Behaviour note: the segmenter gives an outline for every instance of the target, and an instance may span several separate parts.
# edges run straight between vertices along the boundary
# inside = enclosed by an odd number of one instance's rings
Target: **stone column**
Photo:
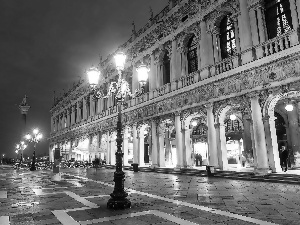
[[[69,110],[68,108],[65,113],[66,125],[66,127],[69,127],[70,123],[69,124],[70,119],[70,115]]]
[[[123,165],[125,166],[129,166],[128,159],[128,144],[129,140],[128,142],[129,134],[128,128],[127,125],[124,129],[123,136],[123,142],[122,146],[123,150]]]
[[[217,145],[218,162],[220,170],[227,170],[228,168],[227,150],[226,143],[225,127],[224,123],[218,123],[220,124],[215,124],[216,135]]]
[[[133,131],[132,129],[133,133],[133,163],[138,163],[138,145],[137,130],[137,125],[135,122],[133,125]]]
[[[87,119],[87,102],[85,96],[83,99],[83,113],[82,117],[83,121],[85,119]]]
[[[56,116],[55,119],[55,131],[57,132],[59,129],[59,116]]]
[[[71,125],[75,124],[76,120],[75,115],[77,113],[75,113],[77,109],[76,107],[76,103],[75,105],[71,106],[72,113],[71,114]]]
[[[105,162],[109,165],[111,165],[111,155],[110,153],[111,149],[111,145],[110,141],[111,143],[110,133],[111,132],[107,131],[107,148],[106,161],[108,162]]]
[[[78,123],[80,122],[82,117],[81,112],[80,106],[81,107],[82,107],[82,103],[81,102],[77,102],[77,108],[76,106],[77,113],[77,117],[75,122]]]
[[[187,168],[191,168],[193,165],[192,153],[193,151],[191,143],[191,139],[190,134],[191,136],[191,128],[190,130],[188,126],[185,126],[184,130],[181,131],[184,132],[184,137],[185,153],[185,162],[187,163],[184,163]]]
[[[279,155],[277,139],[275,123],[275,117],[271,117],[267,116],[264,119],[264,126],[266,138],[267,151],[269,164],[273,172],[282,172],[282,168],[281,168]]]
[[[262,43],[266,41],[267,39],[266,34],[266,30],[265,19],[264,10],[262,6],[260,4],[257,9],[257,19],[258,23],[259,37],[260,43]]]
[[[152,52],[152,54],[150,56],[150,64],[149,79],[150,90],[153,90],[157,88],[156,85],[156,75],[155,62],[154,64],[155,59],[154,52]]]
[[[132,93],[134,93],[139,87],[137,75],[138,75],[136,70],[136,66],[134,65],[133,66],[132,84]]]
[[[236,45],[237,53],[240,54],[241,52],[240,37],[240,35],[238,23],[238,18],[236,17],[233,18],[234,27],[235,37]]]
[[[93,97],[92,95],[89,96],[90,106],[90,117],[93,117],[95,114],[95,106],[94,102]]]
[[[297,30],[299,26],[298,16],[297,13],[297,9],[296,5],[295,0],[290,0],[290,6],[292,21],[294,31],[295,30]],[[298,3],[299,0],[297,0]]]
[[[138,140],[139,138],[138,142],[139,146],[138,152],[139,152],[138,156],[139,154],[138,161],[140,167],[141,167],[145,166],[144,157],[144,127],[140,127],[138,134]]]
[[[201,69],[209,65],[209,47],[211,46],[208,46],[208,39],[206,27],[206,23],[203,19],[200,24],[201,33],[200,48],[200,54],[201,62],[200,69]]]
[[[100,114],[102,111],[102,98],[98,98],[97,101],[97,114]]]
[[[242,34],[241,41],[241,50],[243,51],[251,47],[252,47],[251,29],[250,26],[250,18],[247,6],[247,1],[243,0],[239,0],[240,6],[241,15],[239,17],[239,25],[240,33]]]
[[[262,118],[262,113],[261,108],[259,102],[259,96],[255,93],[254,93],[250,95],[251,107],[251,115],[253,123],[253,132],[254,136],[255,146],[257,157],[257,167],[256,172],[259,173],[266,174],[268,171],[269,167],[268,163],[267,150],[266,146],[264,126]]]
[[[298,17],[298,21],[300,22],[300,1],[298,0],[296,2],[297,13]]]
[[[200,51],[201,48],[200,43],[198,43],[197,48],[197,53],[198,59],[197,57],[198,69],[199,71],[201,68],[201,49]]]
[[[257,17],[256,18],[257,13],[256,8],[252,7],[254,8],[251,8],[249,12],[251,28],[252,37],[252,41],[254,46],[258,45],[260,43],[259,38],[259,34],[258,21],[259,21]]]
[[[155,120],[154,119],[151,123],[152,141],[152,167],[154,167],[154,168],[158,166],[158,154],[157,149],[158,145],[157,134],[157,125]]]
[[[175,122],[176,140],[176,147],[177,163],[176,167],[178,168],[182,168],[184,166],[183,161],[183,136],[181,130],[181,125],[180,114],[179,112],[175,112]]]
[[[219,35],[217,31],[214,31],[213,35],[212,33],[213,37],[212,35],[213,39],[213,45],[214,59],[214,63],[218,63],[220,61],[219,52],[219,44],[218,44],[219,42],[218,37]]]
[[[297,167],[300,163],[300,158],[298,159],[297,155],[299,155],[299,129],[297,112],[297,108],[293,103],[294,109],[291,111],[287,112],[288,116],[288,122],[289,134],[291,138],[291,148],[289,153],[291,164],[296,164]],[[296,158],[293,157],[296,156]]]
[[[187,59],[187,52],[186,52],[187,50],[185,46],[184,46],[181,53],[181,76],[186,76],[188,74]]]
[[[111,152],[110,150],[111,154],[111,165],[116,165],[116,154],[115,156],[116,150],[116,136],[115,132],[112,132],[111,137]]]
[[[60,121],[59,119],[60,123],[60,129],[61,131],[64,127],[64,113],[61,113],[60,116]]]
[[[252,51],[249,50],[252,46],[252,40],[250,23],[250,19],[248,10],[247,5],[247,1],[243,0],[239,0],[240,4],[240,9],[241,13],[238,19],[239,29],[241,35],[240,39],[241,43],[241,50],[242,52],[246,50],[248,50],[246,53],[245,51],[242,55],[242,60],[243,64],[247,63],[251,61],[252,61]]]
[[[170,165],[171,161],[171,142],[169,138],[169,132],[170,131],[166,132],[166,136],[164,140],[165,144],[165,157],[166,161],[165,159],[167,165]]]
[[[159,136],[158,140],[159,144],[158,142],[159,149],[158,147],[158,166],[161,167],[165,167],[165,155],[164,144],[165,132],[164,128],[162,124],[161,123],[158,127],[158,138]]]
[[[214,104],[208,104],[207,107],[207,122],[208,130],[207,134],[208,144],[208,163],[211,167],[212,166],[218,167],[217,148],[216,137],[216,131],[214,125],[213,105]]]
[[[257,163],[258,165],[257,160],[257,153],[255,145],[254,133],[253,128],[253,123],[252,119],[249,119],[250,125],[250,131],[252,143],[253,154],[254,162],[254,166],[255,170],[257,167]]]
[[[175,38],[175,36],[172,40],[172,46],[171,63],[171,82],[177,80],[179,77],[178,73],[180,72],[178,71],[177,70],[177,61],[176,63],[177,55],[177,42]]]

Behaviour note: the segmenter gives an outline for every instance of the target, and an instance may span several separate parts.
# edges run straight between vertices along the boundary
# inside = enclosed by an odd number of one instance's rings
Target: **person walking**
[[[284,167],[284,172],[286,172],[288,168],[288,161],[289,153],[287,149],[285,148],[284,148],[281,154],[282,164],[282,170]]]

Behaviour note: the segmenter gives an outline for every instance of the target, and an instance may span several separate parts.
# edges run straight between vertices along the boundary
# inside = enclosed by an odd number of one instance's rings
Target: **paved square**
[[[150,173],[134,173],[130,171],[125,171],[126,175],[125,186],[132,204],[131,209],[121,210],[111,210],[106,208],[106,204],[113,190],[113,170],[103,169],[68,169],[62,171],[62,181],[51,181],[52,173],[48,171],[21,172],[12,170],[6,171],[3,182],[0,183],[0,191],[5,198],[0,198],[0,224],[22,225],[27,224],[63,224],[67,225],[92,224],[106,224],[117,225],[136,224],[140,225],[157,224],[182,224],[186,225],[195,224],[299,224],[300,201],[298,197],[300,186],[288,184],[278,184],[248,181],[227,180],[229,179]]]

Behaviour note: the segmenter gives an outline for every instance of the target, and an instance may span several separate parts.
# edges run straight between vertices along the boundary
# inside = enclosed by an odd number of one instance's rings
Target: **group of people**
[[[282,146],[279,151],[280,163],[282,169],[285,173],[288,169],[288,164],[289,152],[287,148],[285,147],[287,146]]]

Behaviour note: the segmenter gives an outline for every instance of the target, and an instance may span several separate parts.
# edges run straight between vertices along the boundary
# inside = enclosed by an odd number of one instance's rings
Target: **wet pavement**
[[[114,211],[106,208],[106,204],[113,190],[113,174],[114,170],[102,168],[98,169],[62,169],[62,181],[51,181],[52,172],[45,170],[34,171],[20,170],[16,171],[9,167],[0,167],[0,225],[8,225],[59,224],[72,225],[86,224],[117,225],[140,225],[159,224],[163,225],[180,224],[186,225],[193,224],[242,224],[300,224],[300,200],[299,196],[300,190],[300,185],[242,180],[234,180],[217,177],[203,177],[172,174],[168,174],[125,171],[126,176],[125,185],[132,205],[130,209]]]

